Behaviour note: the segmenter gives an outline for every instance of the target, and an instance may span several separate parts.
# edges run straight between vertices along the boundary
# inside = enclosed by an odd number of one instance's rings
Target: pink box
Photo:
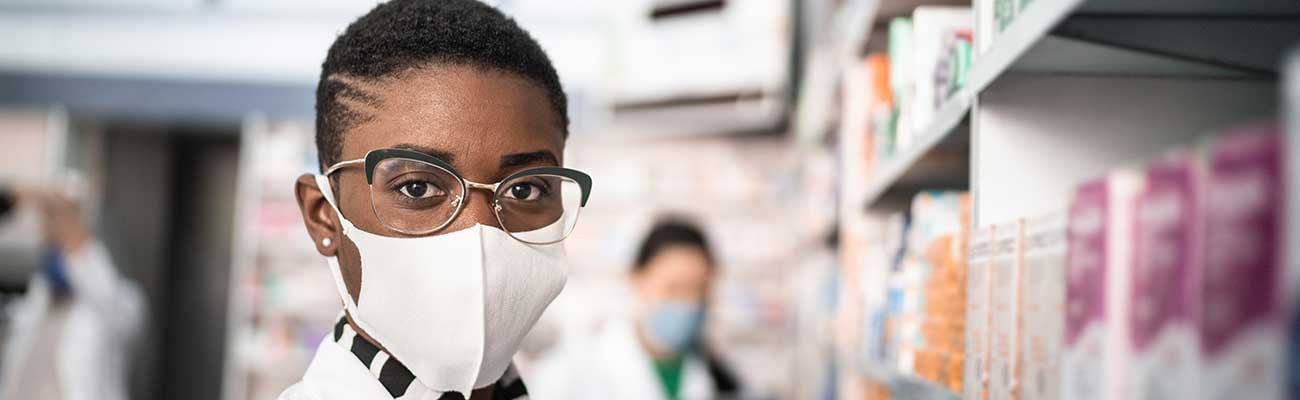
[[[1134,169],[1122,168],[1102,179],[1083,184],[1076,191],[1070,210],[1067,243],[1066,311],[1065,344],[1062,361],[1062,397],[1069,400],[1123,399],[1129,346],[1127,342],[1129,303],[1128,283],[1130,274],[1132,235],[1131,225],[1134,197],[1142,185],[1142,173]]]
[[[1189,152],[1178,152],[1154,162],[1147,166],[1145,187],[1135,200],[1134,247],[1133,253],[1129,342],[1133,352],[1132,373],[1128,393],[1130,399],[1169,400],[1195,399],[1199,392],[1199,348],[1196,317],[1199,303],[1201,216],[1199,200],[1201,173],[1197,159]]]
[[[1215,142],[1210,152],[1205,195],[1205,219],[1204,274],[1200,320],[1201,349],[1203,358],[1202,393],[1209,399],[1283,399],[1284,395],[1288,329],[1286,272],[1281,263],[1284,196],[1282,141],[1275,128],[1265,127],[1241,132]]]

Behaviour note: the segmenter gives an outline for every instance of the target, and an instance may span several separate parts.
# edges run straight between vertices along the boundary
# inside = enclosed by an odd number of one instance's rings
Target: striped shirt
[[[334,341],[348,350],[373,374],[394,399],[398,400],[422,398],[430,390],[415,382],[415,376],[408,368],[372,343],[359,336],[347,322],[346,317],[342,316],[335,324],[333,334]],[[523,381],[512,364],[494,385],[493,400],[527,400],[529,396]],[[440,396],[439,400],[462,400],[466,398],[460,392],[448,392]]]

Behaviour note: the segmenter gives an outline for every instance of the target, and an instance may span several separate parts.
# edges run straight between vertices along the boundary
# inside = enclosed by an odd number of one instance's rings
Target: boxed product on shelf
[[[994,0],[994,17],[995,31],[999,33],[1007,29],[1007,28],[1015,18],[1017,13],[1017,3],[1021,0]]]
[[[1015,394],[1017,387],[1017,371],[1018,336],[1021,327],[1019,318],[1020,304],[1019,298],[1020,280],[1020,254],[1022,231],[1022,224],[1019,221],[993,226],[993,243],[989,259],[990,295],[990,323],[988,393],[991,400],[1013,400],[1018,398]]]
[[[1040,217],[1027,219],[1024,223],[1024,235],[1022,251],[1022,331],[1019,344],[1020,363],[1019,394],[1023,400],[1056,400],[1060,398],[1060,362],[1064,330],[1066,244],[1065,239],[1065,216],[1061,213],[1053,213]]]
[[[893,142],[891,152],[910,147],[914,123],[912,106],[916,93],[916,48],[913,35],[915,31],[911,18],[900,17],[892,20],[889,25],[888,34],[888,55],[890,62],[889,78],[895,106],[895,114],[892,128]]]
[[[1102,178],[1082,184],[1077,188],[1070,206],[1067,240],[1066,321],[1066,342],[1063,357],[1063,399],[1072,400],[1122,398],[1128,347],[1126,340],[1129,320],[1128,287],[1131,258],[1133,198],[1142,186],[1143,174],[1135,168],[1121,168]]]
[[[991,228],[971,229],[967,258],[967,285],[966,298],[965,351],[962,392],[962,400],[983,400],[987,398],[988,344],[990,317],[989,313],[990,293],[989,258],[993,245],[993,232]]]
[[[893,145],[892,125],[894,104],[889,79],[889,57],[881,53],[873,53],[862,60],[857,71],[862,76],[845,76],[845,89],[846,89],[842,127],[844,134],[862,134],[863,138],[860,150],[862,155],[862,177],[871,177],[876,167],[877,161],[886,158],[892,153]],[[856,132],[847,131],[861,129]]]
[[[1133,223],[1134,239],[1131,294],[1132,310],[1129,342],[1134,352],[1128,399],[1186,399],[1196,397],[1199,357],[1196,316],[1199,300],[1198,279],[1201,271],[1198,250],[1201,231],[1200,198],[1200,170],[1197,158],[1188,152],[1176,152],[1147,165],[1145,186],[1136,199]]]
[[[948,221],[937,224],[930,224],[933,230],[944,232],[933,238],[921,238],[924,254],[923,259],[928,268],[928,275],[924,286],[925,298],[922,332],[924,345],[918,353],[917,373],[920,377],[956,392],[961,391],[964,347],[966,276],[965,258],[970,217],[970,205],[969,194],[956,195],[958,210],[956,227],[950,224],[954,216],[945,211],[940,219]]]
[[[978,43],[980,53],[984,52],[991,48],[997,37],[1011,26],[1015,19],[1022,15],[1031,4],[1033,0],[976,0],[975,4],[977,8],[979,30],[981,37]]]
[[[954,35],[945,38],[944,51],[946,58],[941,59],[939,68],[936,72],[937,92],[937,98],[946,100],[966,85],[967,78],[973,62],[973,34],[971,29],[957,30]],[[935,106],[941,108],[943,101]]]
[[[907,286],[903,276],[904,272],[902,260],[905,250],[907,233],[909,226],[907,215],[903,213],[895,213],[885,217],[885,231],[878,250],[885,263],[884,267],[887,272],[879,289],[885,293],[882,309],[867,311],[878,315],[872,320],[879,325],[879,353],[875,358],[880,364],[896,370],[910,370],[910,352],[904,350],[908,340],[903,333],[904,321],[908,319]]]
[[[1287,272],[1282,263],[1282,209],[1285,205],[1282,152],[1282,140],[1273,127],[1261,127],[1240,132],[1216,141],[1211,147],[1207,168],[1205,211],[1206,222],[1200,334],[1204,363],[1201,392],[1209,399],[1282,399],[1283,394],[1289,321],[1283,299],[1294,299],[1287,291]]]
[[[959,38],[961,32],[967,32],[971,30],[973,16],[969,7],[923,6],[915,9],[912,16],[911,53],[911,75],[908,76],[914,91],[909,103],[904,107],[909,107],[910,123],[911,131],[901,131],[896,134],[905,139],[899,141],[905,147],[920,133],[929,126],[941,104],[947,97],[948,90],[947,81],[950,70],[948,64],[954,62],[949,45]]]
[[[869,102],[868,141],[870,146],[865,153],[872,158],[867,164],[868,168],[873,170],[878,160],[887,158],[892,154],[894,147],[893,135],[895,116],[895,102],[890,85],[890,60],[886,54],[874,54],[868,57],[870,94]]]

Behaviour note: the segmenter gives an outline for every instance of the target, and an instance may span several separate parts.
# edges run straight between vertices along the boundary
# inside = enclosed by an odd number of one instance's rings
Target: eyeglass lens
[[[461,180],[453,173],[441,167],[423,161],[401,158],[390,158],[379,162],[372,171],[371,198],[375,214],[386,227],[406,234],[427,234],[442,228],[455,217],[461,202],[467,197]],[[501,182],[495,195],[495,210],[503,229],[519,240],[531,243],[549,243],[563,239],[575,226],[580,207],[581,188],[578,183],[567,177],[556,175],[528,175]]]

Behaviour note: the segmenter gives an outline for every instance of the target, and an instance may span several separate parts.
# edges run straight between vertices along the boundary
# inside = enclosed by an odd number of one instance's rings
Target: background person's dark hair
[[[567,99],[553,65],[539,44],[510,18],[494,8],[475,0],[392,0],[379,5],[350,25],[332,44],[324,61],[316,95],[316,143],[322,169],[339,161],[341,156],[343,131],[371,117],[348,107],[347,102],[373,103],[378,99],[356,84],[378,82],[413,68],[435,65],[460,65],[515,74],[535,84],[544,91],[555,114],[555,122],[567,138],[568,132]]]
[[[684,246],[696,248],[702,251],[707,259],[710,268],[714,268],[715,260],[707,239],[702,230],[696,225],[682,218],[671,217],[659,220],[650,230],[643,242],[637,254],[633,268],[634,273],[643,272],[651,259],[667,248],[678,246]]]

